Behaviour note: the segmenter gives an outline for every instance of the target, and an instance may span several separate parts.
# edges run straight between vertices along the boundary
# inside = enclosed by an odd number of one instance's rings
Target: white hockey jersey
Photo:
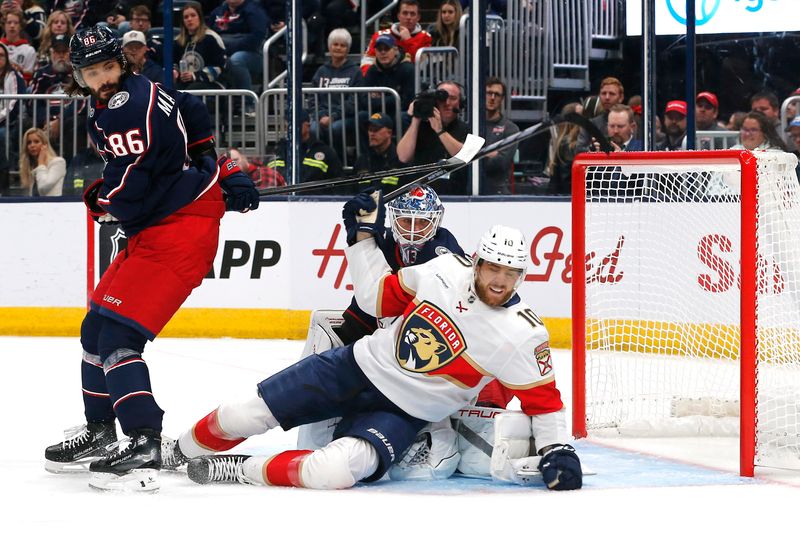
[[[374,239],[365,239],[348,248],[346,254],[355,284],[355,298],[363,310],[378,317],[394,316],[398,317],[390,326],[356,342],[354,348],[356,362],[377,389],[400,408],[415,417],[433,422],[443,419],[473,400],[483,387],[495,377],[520,399],[523,411],[529,415],[557,414],[558,421],[545,424],[553,427],[546,439],[555,442],[564,439],[563,405],[555,381],[549,347],[549,335],[541,320],[516,295],[503,307],[490,307],[482,302],[471,289],[473,270],[470,260],[451,254],[443,255],[424,264],[405,268],[392,275]]]

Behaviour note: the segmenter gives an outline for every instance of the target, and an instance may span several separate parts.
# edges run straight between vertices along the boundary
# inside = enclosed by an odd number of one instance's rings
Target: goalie
[[[520,231],[496,225],[482,237],[474,263],[456,254],[445,254],[421,265],[404,268],[393,275],[374,237],[383,232],[380,202],[363,193],[346,204],[343,213],[348,233],[356,239],[347,251],[359,307],[378,317],[399,317],[388,326],[352,344],[306,358],[263,381],[244,400],[224,402],[180,436],[175,452],[195,459],[188,466],[189,477],[199,483],[230,482],[332,489],[380,479],[414,442],[417,434],[427,423],[444,419],[469,401],[495,376],[515,392],[522,405],[516,432],[500,432],[508,437],[493,448],[506,451],[493,456],[492,472],[497,478],[514,481],[533,468],[539,470],[547,487],[553,490],[578,489],[583,484],[580,462],[573,448],[564,444],[566,428],[562,404],[551,365],[542,365],[535,355],[545,355],[549,335],[539,319],[515,292],[524,277],[529,251]],[[341,415],[334,440],[319,450],[290,450],[271,457],[207,456],[209,452],[229,450],[250,436],[281,426],[285,429]],[[529,450],[530,435],[536,440],[534,450]]]

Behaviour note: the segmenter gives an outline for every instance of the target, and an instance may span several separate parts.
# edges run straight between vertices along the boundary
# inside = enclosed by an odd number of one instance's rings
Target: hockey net
[[[800,192],[794,155],[777,152],[706,152],[632,153],[578,157],[573,168],[573,257],[585,257],[584,275],[576,264],[573,286],[574,434],[638,436],[738,436],[740,440],[740,472],[752,476],[754,465],[800,468]]]

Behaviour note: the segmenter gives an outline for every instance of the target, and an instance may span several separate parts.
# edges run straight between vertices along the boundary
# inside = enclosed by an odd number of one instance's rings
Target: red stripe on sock
[[[236,438],[232,439],[220,428],[217,418],[217,410],[214,410],[195,424],[192,430],[194,441],[203,448],[214,451],[227,451],[247,439],[244,438]]]
[[[290,486],[301,487],[303,486],[300,474],[302,464],[306,457],[313,452],[310,450],[289,450],[278,454],[274,456],[266,462],[263,468],[263,476],[265,481],[269,484],[275,486]]]

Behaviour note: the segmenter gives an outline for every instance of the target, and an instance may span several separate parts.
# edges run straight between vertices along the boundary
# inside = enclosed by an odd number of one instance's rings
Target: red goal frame
[[[740,476],[754,476],[754,465],[756,441],[756,366],[758,359],[758,348],[756,340],[756,318],[757,227],[758,217],[757,194],[758,187],[757,158],[749,151],[724,150],[714,151],[640,152],[586,153],[577,155],[572,170],[572,255],[574,263],[572,287],[572,351],[573,355],[572,382],[572,416],[573,436],[580,439],[587,436],[585,395],[586,351],[586,245],[585,238],[586,192],[585,179],[587,168],[593,166],[609,166],[630,164],[659,165],[737,164],[741,169],[741,204],[740,229],[741,233],[740,266],[741,279],[740,306]]]

